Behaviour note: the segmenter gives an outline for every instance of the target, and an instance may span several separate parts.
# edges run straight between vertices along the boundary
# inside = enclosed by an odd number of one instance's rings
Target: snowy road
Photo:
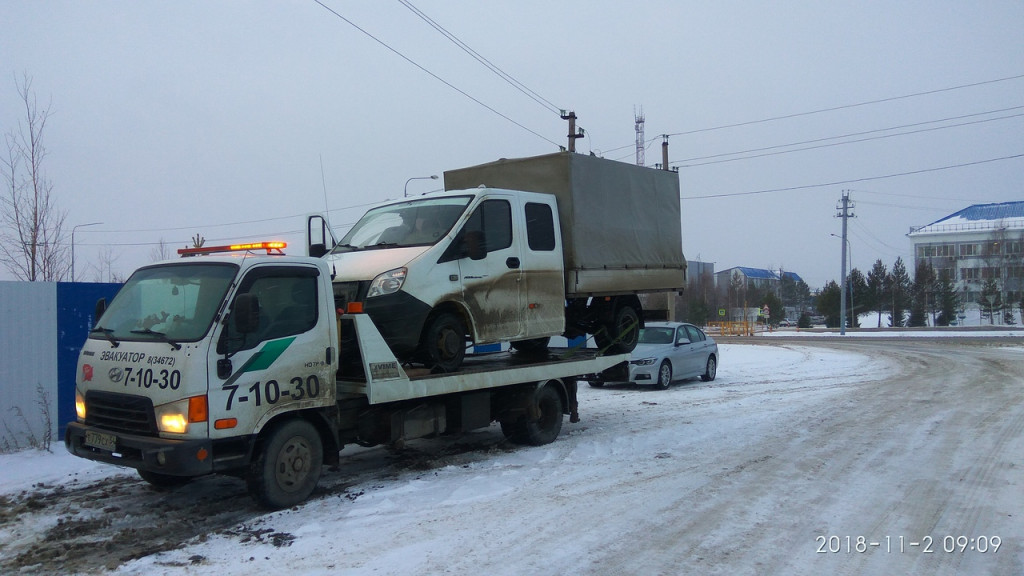
[[[350,451],[338,470],[327,473],[315,498],[301,508],[265,515],[252,508],[240,480],[205,478],[173,494],[157,494],[131,475],[59,454],[48,458],[1,455],[0,572],[55,573],[111,570],[119,574],[373,573],[378,574],[1024,574],[1024,349],[1019,341],[905,339],[900,341],[767,339],[758,345],[724,343],[718,380],[708,383],[689,381],[662,392],[628,387],[580,388],[581,424],[566,424],[558,441],[538,449],[506,445],[497,427],[457,438],[416,442],[400,454],[378,449]],[[78,470],[70,484],[69,465]]]

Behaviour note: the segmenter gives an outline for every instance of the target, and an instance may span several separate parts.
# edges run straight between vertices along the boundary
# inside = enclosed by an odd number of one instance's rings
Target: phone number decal
[[[298,376],[290,379],[287,385],[283,385],[276,380],[268,380],[264,382],[255,382],[247,388],[238,393],[241,387],[237,384],[225,384],[222,389],[229,392],[226,402],[226,410],[231,410],[233,405],[252,402],[257,406],[265,404],[272,405],[282,401],[299,400],[306,398],[317,398],[321,392],[321,386],[319,378],[315,375],[310,375],[305,377]]]
[[[121,367],[114,367],[109,370],[108,375],[111,382],[124,382],[125,387],[135,384],[138,388],[150,388],[156,386],[161,389],[177,390],[181,384],[181,373],[177,370],[147,368]]]

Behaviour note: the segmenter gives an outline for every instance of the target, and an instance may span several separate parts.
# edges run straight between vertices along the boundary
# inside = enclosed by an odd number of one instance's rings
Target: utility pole
[[[576,148],[575,143],[576,139],[584,137],[584,132],[582,128],[577,130],[576,123],[577,117],[574,111],[569,111],[567,114],[563,109],[560,117],[564,120],[568,120],[569,124],[568,145],[568,151],[571,153],[576,153]]]
[[[840,203],[837,207],[838,212],[835,216],[842,218],[841,255],[841,290],[840,313],[840,335],[845,335],[846,323],[847,258],[847,223],[848,219],[854,216],[851,211],[854,206],[849,197],[849,191],[844,189]]]

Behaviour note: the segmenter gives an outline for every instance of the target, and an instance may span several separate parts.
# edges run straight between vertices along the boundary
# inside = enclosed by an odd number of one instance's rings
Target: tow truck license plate
[[[113,452],[116,448],[117,436],[110,434],[106,434],[88,430],[85,433],[85,444],[89,446]]]

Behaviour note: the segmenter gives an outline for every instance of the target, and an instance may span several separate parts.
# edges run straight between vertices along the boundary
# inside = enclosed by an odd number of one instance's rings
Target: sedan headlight
[[[655,358],[645,358],[631,361],[631,364],[641,366],[647,366],[652,365],[658,360]]]
[[[373,279],[367,293],[367,298],[383,295],[391,294],[401,289],[407,274],[407,269],[403,267],[395,269],[382,273]]]

